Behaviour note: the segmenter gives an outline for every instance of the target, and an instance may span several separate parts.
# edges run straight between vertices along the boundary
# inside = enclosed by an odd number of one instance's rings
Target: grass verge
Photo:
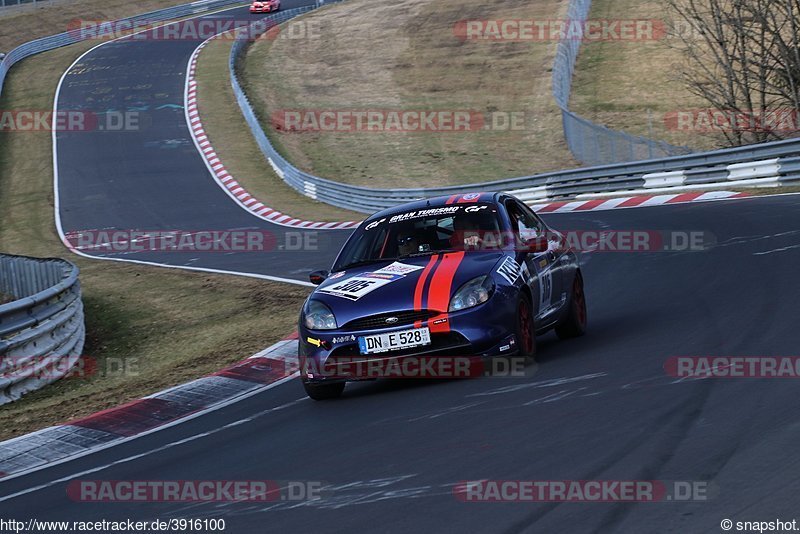
[[[474,4],[456,0],[350,0],[292,21],[299,31],[282,31],[276,39],[260,40],[250,48],[244,65],[243,82],[261,121],[280,152],[301,169],[335,180],[375,188],[432,186],[469,183],[577,166],[563,141],[559,111],[552,98],[550,70],[555,52],[555,42],[496,42],[459,39],[454,31],[457,22],[466,19],[544,19],[562,17],[567,3],[549,0],[533,3],[526,0],[490,0]],[[498,119],[509,113],[524,113],[524,124],[518,129],[482,129],[464,132],[316,132],[288,133],[274,129],[271,119],[273,113],[283,110],[468,110]]]
[[[127,0],[70,0],[63,2],[57,2],[35,8],[5,13],[0,12],[0,23],[3,29],[0,39],[0,51],[6,52],[23,43],[35,39],[67,31],[70,27],[70,23],[78,19],[96,21],[114,20],[187,3],[187,0],[138,0],[134,2]]]
[[[741,188],[741,191],[746,192],[754,196],[765,196],[785,194],[791,194],[800,193],[800,185],[780,185],[782,186],[766,187],[759,187]]]
[[[677,44],[675,37],[666,36],[658,39],[634,41],[618,40],[583,42],[576,66],[570,108],[590,120],[614,129],[700,150],[727,147],[721,135],[702,133],[688,128],[676,129],[673,122],[666,119],[674,112],[707,108],[707,103],[687,90],[679,76],[683,56],[673,45]],[[660,0],[593,0],[589,18],[615,20],[648,19],[663,25],[671,14]]]
[[[84,353],[96,360],[99,372],[91,377],[63,380],[24,397],[21,401],[0,406],[0,440],[108,408],[203,375],[248,356],[288,334],[297,326],[295,313],[277,313],[298,308],[309,291],[304,287],[250,279],[83,259],[68,254],[58,239],[53,222],[53,179],[50,132],[0,133],[0,251],[19,254],[66,257],[80,266],[86,316],[87,341]],[[35,56],[14,67],[6,83],[0,109],[51,109],[58,78],[77,56],[95,43],[84,43]],[[126,361],[135,372],[107,373],[110,362]]]
[[[252,195],[267,206],[297,218],[316,221],[357,221],[365,218],[364,214],[342,209],[305,197],[286,184],[275,172],[263,156],[244,119],[231,88],[228,65],[230,50],[233,43],[232,39],[216,39],[209,42],[199,55],[196,76],[198,84],[198,105],[204,129],[216,152],[232,176]]]

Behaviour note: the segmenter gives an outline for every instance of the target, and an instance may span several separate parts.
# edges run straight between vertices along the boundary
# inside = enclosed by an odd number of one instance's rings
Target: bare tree
[[[669,9],[676,17],[669,32],[686,59],[680,74],[689,90],[728,118],[720,130],[730,144],[737,145],[785,138],[798,135],[795,123],[800,104],[800,28],[796,18],[800,13],[800,0],[665,0]]]

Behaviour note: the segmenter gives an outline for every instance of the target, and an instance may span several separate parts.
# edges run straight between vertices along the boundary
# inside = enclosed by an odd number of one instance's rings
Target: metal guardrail
[[[657,173],[677,173],[681,178],[670,185],[679,186],[695,183],[709,183],[715,180],[729,183],[747,176],[729,179],[727,166],[739,163],[777,159],[778,183],[800,180],[800,146],[800,139],[787,140],[663,158],[574,169],[465,185],[428,188],[394,189],[376,189],[345,184],[312,175],[295,167],[279,154],[264,131],[240,83],[238,76],[238,64],[257,32],[249,32],[245,38],[237,39],[232,48],[229,60],[229,70],[233,91],[246,121],[260,149],[274,170],[286,183],[305,196],[336,206],[365,213],[370,213],[405,202],[427,197],[475,191],[508,191],[528,201],[569,198],[579,194],[621,192],[646,188],[646,175]],[[277,23],[283,22],[314,8],[310,7],[282,12],[267,18]]]
[[[44,4],[49,5],[53,3],[53,0],[0,0],[0,8],[11,7],[27,6],[34,7]]]
[[[67,374],[81,356],[85,337],[83,309],[77,266],[63,259],[42,259],[0,254],[0,292],[17,299],[0,306],[0,405],[16,400],[22,395],[55,381]]]
[[[1,96],[5,78],[10,68],[16,63],[27,57],[40,53],[79,42],[83,40],[79,31],[65,32],[27,42],[7,53],[0,63],[0,96]],[[147,22],[159,22],[205,12],[210,10],[235,4],[243,4],[242,0],[201,0],[199,1],[150,12],[123,19],[116,21],[117,24]]]

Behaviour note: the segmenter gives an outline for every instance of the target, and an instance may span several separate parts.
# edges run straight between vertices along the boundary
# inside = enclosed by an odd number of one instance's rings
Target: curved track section
[[[294,381],[212,413],[106,450],[0,484],[0,505],[20,519],[101,520],[225,517],[228,532],[434,531],[439,532],[669,531],[716,532],[721,520],[794,519],[799,465],[791,454],[800,436],[800,398],[795,380],[745,379],[679,380],[663,370],[670,356],[796,356],[800,338],[795,319],[800,293],[795,266],[800,260],[800,195],[605,211],[545,215],[558,228],[568,230],[703,232],[714,243],[703,251],[593,252],[582,256],[591,324],[587,337],[560,343],[550,333],[539,341],[540,364],[525,377],[413,382],[376,382],[349,386],[340,402],[310,402]],[[152,129],[124,139],[110,134],[61,135],[58,140],[60,214],[65,229],[112,228],[257,227],[279,232],[235,206],[213,181],[191,145],[181,109],[156,112]],[[69,71],[60,94],[59,106],[93,106],[100,97],[118,105],[181,104],[186,61],[196,43],[127,43],[123,40],[94,50]],[[470,503],[454,497],[453,487],[461,481],[480,479],[543,480],[671,480],[708,482],[707,501],[642,503]],[[70,480],[267,480],[323,482],[326,491],[322,500],[260,503],[75,502],[66,494]],[[301,253],[268,255],[209,255],[190,265],[293,278],[310,262]],[[328,250],[314,255],[315,264],[326,263],[344,235],[333,232]],[[147,254],[138,258],[180,266],[185,258]]]
[[[1,484],[7,502],[19,516],[71,520],[140,518],[225,517],[230,532],[362,531],[511,532],[591,531],[714,532],[722,518],[753,520],[787,516],[796,506],[795,487],[800,466],[787,454],[800,437],[796,380],[745,379],[679,380],[665,374],[666,359],[678,355],[796,355],[800,336],[793,319],[800,294],[793,266],[800,262],[800,233],[797,229],[800,196],[785,196],[722,202],[550,216],[560,227],[599,230],[645,228],[705,232],[715,235],[717,244],[704,252],[592,253],[583,255],[591,328],[585,338],[559,343],[551,334],[540,339],[540,367],[529,377],[350,385],[340,402],[316,403],[307,399],[294,381],[211,414],[96,454]],[[263,480],[321,481],[330,489],[320,501],[253,503],[77,503],[66,495],[70,480]],[[473,503],[458,501],[452,490],[459,481],[482,479],[525,480],[672,480],[709,482],[708,501],[643,503]]]
[[[98,252],[102,247],[80,249],[79,253],[110,259],[151,263],[184,268],[231,272],[305,283],[309,271],[329,265],[349,232],[329,230],[309,231],[270,223],[249,213],[236,204],[214,180],[195,145],[185,119],[184,100],[187,70],[191,55],[204,39],[159,40],[150,38],[151,32],[101,44],[79,58],[62,77],[56,97],[56,108],[61,111],[81,110],[91,116],[103,117],[110,112],[121,113],[136,112],[138,126],[125,130],[61,131],[54,134],[54,162],[56,174],[57,216],[62,236],[89,232],[93,236],[102,236],[101,231],[143,232],[177,231],[187,234],[211,231],[240,231],[266,235],[272,250],[258,253],[245,250],[214,254],[160,250],[137,251],[125,246],[121,252]],[[244,6],[176,25],[195,24],[198,20],[226,22],[257,19]],[[283,1],[284,9],[306,5],[308,0]],[[95,239],[86,239],[96,246]]]

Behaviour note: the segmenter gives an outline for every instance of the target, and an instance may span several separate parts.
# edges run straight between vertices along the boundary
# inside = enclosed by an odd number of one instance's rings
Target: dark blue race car
[[[575,251],[566,246],[563,235],[549,228],[529,207],[511,195],[500,193],[475,193],[422,200],[382,211],[365,220],[346,242],[331,270],[312,273],[311,281],[318,285],[302,307],[299,324],[301,379],[308,395],[315,400],[339,397],[348,381],[366,378],[353,370],[375,363],[466,355],[484,358],[515,355],[532,362],[536,352],[535,336],[553,328],[561,339],[583,335],[587,318],[582,276]]]

